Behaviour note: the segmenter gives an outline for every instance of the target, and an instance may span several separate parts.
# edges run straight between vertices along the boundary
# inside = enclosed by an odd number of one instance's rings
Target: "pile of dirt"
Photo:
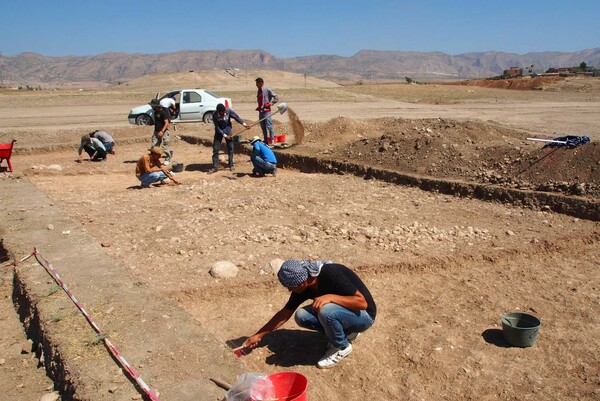
[[[541,77],[525,77],[501,79],[480,79],[464,81],[443,83],[445,85],[474,86],[501,89],[532,90],[543,90],[545,86],[556,84],[564,80],[566,77],[554,76],[545,76]]]
[[[454,179],[485,184],[492,184],[521,189],[554,192],[596,198],[600,197],[600,149],[597,143],[592,142],[573,149],[564,147],[550,148],[539,143],[526,140],[527,135],[522,132],[486,123],[437,118],[416,120],[398,119],[384,119],[361,121],[340,117],[321,124],[310,124],[304,145],[294,147],[294,152],[319,154],[327,158],[413,174]]]

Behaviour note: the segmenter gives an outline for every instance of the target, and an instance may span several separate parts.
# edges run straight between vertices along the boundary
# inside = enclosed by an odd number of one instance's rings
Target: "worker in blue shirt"
[[[260,137],[254,136],[250,142],[253,147],[251,158],[253,165],[253,169],[252,176],[257,177],[263,177],[269,173],[276,177],[277,170],[276,163],[277,165],[277,160],[272,150],[266,145],[262,141]]]

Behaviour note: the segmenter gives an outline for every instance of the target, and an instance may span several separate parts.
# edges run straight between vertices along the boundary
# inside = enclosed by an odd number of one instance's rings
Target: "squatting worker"
[[[83,135],[80,141],[80,145],[78,149],[78,158],[77,162],[82,163],[82,154],[84,150],[89,156],[91,161],[106,161],[107,154],[106,149],[102,142],[98,139],[89,135]]]
[[[265,119],[260,122],[265,144],[269,144],[269,138],[271,139],[271,143],[274,143],[275,133],[273,127],[272,118],[270,117],[271,111],[271,105],[272,105],[278,102],[279,98],[277,94],[264,86],[264,80],[260,77],[255,80],[257,89],[257,100],[258,106],[256,109],[259,113],[259,120]],[[269,118],[263,119],[268,116]]]
[[[151,99],[150,105],[154,112],[154,130],[152,138],[152,146],[160,146],[165,154],[165,164],[170,164],[174,153],[169,149],[170,135],[169,130],[170,116],[168,110],[161,105],[158,99]]]
[[[270,173],[276,176],[277,172],[277,166],[276,168],[277,160],[273,151],[264,144],[258,136],[254,136],[250,142],[252,146],[251,160],[253,167],[252,176],[257,177],[264,177],[266,173]]]
[[[344,265],[329,261],[287,260],[282,265],[278,273],[279,282],[291,292],[288,302],[259,331],[244,342],[243,347],[255,348],[265,335],[279,328],[295,313],[295,321],[299,326],[320,332],[327,336],[329,349],[317,363],[318,368],[331,368],[352,352],[351,342],[357,338],[358,334],[367,330],[373,325],[376,315],[376,305],[367,287],[355,273]],[[313,299],[312,304],[296,309],[308,299]]]
[[[160,184],[164,184],[164,180],[168,178],[172,180],[176,186],[180,184],[166,168],[161,163],[160,158],[162,154],[162,148],[155,146],[150,149],[149,154],[143,155],[138,161],[136,167],[136,176],[140,181],[143,188],[148,188],[152,183],[160,182]]]
[[[249,130],[250,126],[243,121],[231,108],[226,108],[223,104],[219,103],[213,115],[213,122],[215,129],[213,144],[213,153],[212,160],[213,166],[209,173],[213,173],[219,170],[219,159],[218,157],[221,144],[223,139],[225,139],[228,155],[228,162],[230,171],[234,171],[234,162],[233,158],[234,154],[234,145],[232,131],[232,125],[231,120],[232,118]]]
[[[114,149],[115,147],[115,142],[112,136],[107,133],[106,131],[96,130],[92,132],[90,132],[89,136],[95,138],[99,139],[103,144],[105,148],[106,152],[114,155],[115,153]]]

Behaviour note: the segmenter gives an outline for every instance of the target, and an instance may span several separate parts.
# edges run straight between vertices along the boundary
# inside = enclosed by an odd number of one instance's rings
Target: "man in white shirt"
[[[175,99],[172,97],[166,97],[160,100],[160,105],[168,111],[170,115],[171,119],[176,118],[177,114],[177,110],[176,103]]]

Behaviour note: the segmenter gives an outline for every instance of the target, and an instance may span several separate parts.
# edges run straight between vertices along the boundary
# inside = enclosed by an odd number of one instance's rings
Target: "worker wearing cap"
[[[260,137],[254,136],[250,142],[253,147],[251,157],[251,161],[253,165],[253,169],[252,176],[257,177],[264,177],[268,173],[276,177],[277,171],[277,159],[273,151],[261,141]]]
[[[231,120],[232,118],[247,129],[251,127],[241,119],[233,109],[225,107],[224,105],[220,103],[213,114],[213,122],[215,129],[213,144],[213,154],[212,158],[213,166],[211,170],[209,170],[209,174],[213,173],[219,170],[220,166],[218,157],[222,141],[224,138],[227,147],[229,167],[230,171],[234,171],[234,162],[233,158],[234,154],[234,145],[232,131],[232,125]]]
[[[140,181],[143,188],[148,188],[152,183],[160,182],[160,184],[164,184],[164,180],[168,178],[172,180],[176,186],[180,184],[174,177],[162,164],[160,160],[162,154],[162,150],[159,146],[154,146],[150,150],[148,154],[141,156],[136,165],[136,176]]]
[[[82,154],[84,150],[89,156],[91,161],[106,161],[107,153],[106,149],[102,142],[98,138],[92,137],[89,134],[81,136],[80,145],[78,149],[78,158],[77,162],[82,163]]]
[[[374,323],[377,311],[376,305],[370,292],[358,275],[344,265],[329,261],[285,260],[278,272],[278,279],[291,293],[287,303],[261,328],[244,342],[243,347],[252,348],[256,347],[265,335],[279,328],[295,314],[295,321],[301,327],[321,332],[328,339],[328,350],[317,363],[318,368],[331,368],[352,352],[352,343],[363,332],[370,328]],[[308,299],[313,299],[312,304],[299,308]]]
[[[264,80],[260,77],[255,80],[257,89],[257,100],[258,106],[256,109],[259,113],[259,120],[262,120],[260,124],[263,134],[265,144],[269,144],[269,138],[271,139],[271,143],[274,143],[275,133],[273,127],[272,118],[270,117],[271,111],[271,105],[272,105],[278,102],[279,98],[277,94],[264,86]]]
[[[165,154],[165,163],[166,165],[170,164],[174,153],[169,149],[170,135],[169,130],[170,116],[168,110],[161,105],[158,99],[151,99],[150,105],[154,112],[154,130],[152,138],[152,146],[160,146]]]

